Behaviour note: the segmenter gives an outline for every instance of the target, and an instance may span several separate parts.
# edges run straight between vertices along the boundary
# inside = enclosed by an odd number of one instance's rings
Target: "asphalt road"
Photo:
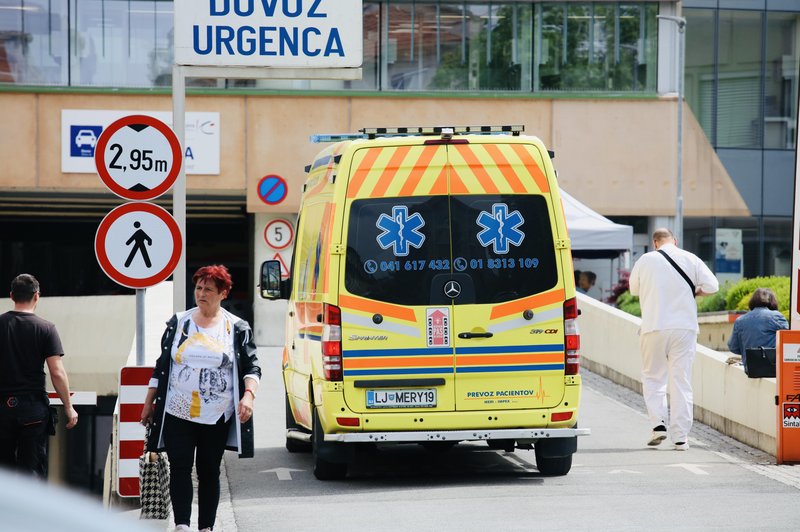
[[[783,530],[800,530],[800,467],[775,466],[773,457],[749,448],[697,423],[690,438],[691,450],[676,452],[668,441],[654,449],[644,445],[650,430],[640,395],[583,370],[584,384],[579,425],[593,429],[591,436],[581,437],[571,473],[564,477],[542,477],[536,469],[533,451],[518,450],[513,453],[489,450],[485,443],[461,444],[448,452],[431,452],[417,445],[391,446],[358,458],[345,481],[321,482],[313,478],[311,454],[289,454],[284,447],[284,419],[279,349],[260,348],[264,376],[256,405],[256,451],[254,459],[242,460],[227,452],[225,459],[236,526],[240,531],[283,530],[461,530]]]

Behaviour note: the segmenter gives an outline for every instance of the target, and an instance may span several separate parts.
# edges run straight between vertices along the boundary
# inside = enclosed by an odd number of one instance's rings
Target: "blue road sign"
[[[267,175],[260,180],[258,184],[258,194],[260,199],[265,203],[269,205],[277,205],[284,201],[288,193],[288,187],[286,181],[281,177],[277,175]]]

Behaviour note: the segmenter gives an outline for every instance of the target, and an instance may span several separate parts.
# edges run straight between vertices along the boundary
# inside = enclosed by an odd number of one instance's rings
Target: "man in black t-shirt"
[[[39,283],[31,274],[20,274],[11,283],[11,296],[15,309],[0,315],[0,466],[30,472],[43,478],[47,476],[47,440],[50,426],[49,403],[45,387],[44,363],[47,364],[53,385],[64,406],[68,430],[76,425],[78,416],[71,403],[68,380],[61,358],[63,353],[60,339],[54,324],[35,315],[34,311],[39,300]]]

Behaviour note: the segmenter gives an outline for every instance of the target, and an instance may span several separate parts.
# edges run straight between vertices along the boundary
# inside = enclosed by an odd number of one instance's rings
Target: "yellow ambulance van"
[[[292,452],[313,451],[315,477],[322,479],[344,478],[358,444],[413,443],[442,448],[464,441],[484,440],[494,449],[534,448],[537,467],[543,475],[567,475],[579,436],[590,432],[577,426],[580,395],[578,314],[568,233],[550,154],[538,138],[522,135],[522,126],[487,126],[456,128],[406,128],[362,130],[362,134],[318,136],[315,140],[331,142],[307,168],[289,281],[281,281],[280,263],[268,260],[261,267],[261,295],[268,299],[289,298],[282,366],[286,395],[287,448]]]

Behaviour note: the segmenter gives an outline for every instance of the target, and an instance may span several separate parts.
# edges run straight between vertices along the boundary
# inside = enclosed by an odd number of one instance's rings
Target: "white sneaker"
[[[191,528],[188,525],[182,524],[178,525],[177,524],[173,532],[191,532]]]
[[[653,429],[650,440],[647,443],[648,446],[657,446],[661,444],[667,437],[667,433],[666,429],[662,430],[657,430]]]
[[[689,446],[688,442],[676,442],[674,448],[677,451],[685,451],[689,449]]]

